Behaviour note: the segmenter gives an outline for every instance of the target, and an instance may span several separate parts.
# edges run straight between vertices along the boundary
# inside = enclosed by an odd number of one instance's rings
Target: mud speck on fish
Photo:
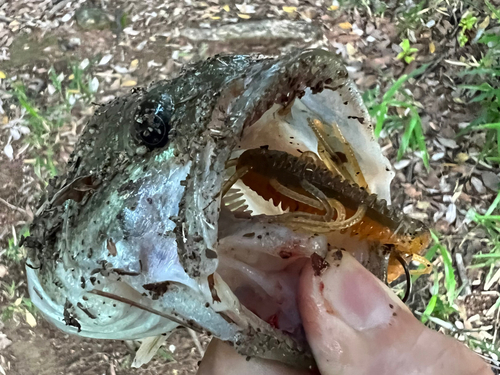
[[[326,260],[316,253],[311,254],[311,261],[315,276],[319,276],[329,267],[329,263]]]

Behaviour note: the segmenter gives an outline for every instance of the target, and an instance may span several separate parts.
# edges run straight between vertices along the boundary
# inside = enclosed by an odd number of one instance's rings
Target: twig
[[[464,287],[463,292],[465,296],[469,295],[472,293],[470,285],[470,282],[467,276],[466,270],[464,264],[462,254],[457,252],[455,255],[457,267],[459,275],[460,278]]]
[[[11,204],[5,200],[1,198],[0,199],[0,203],[4,204],[7,207],[12,210],[14,210],[23,214],[27,216],[29,216],[26,210],[23,209],[18,207]]]
[[[201,356],[202,358],[204,355],[204,351],[202,347],[196,332],[191,329],[187,328],[188,331],[190,335],[193,340],[195,345]]]

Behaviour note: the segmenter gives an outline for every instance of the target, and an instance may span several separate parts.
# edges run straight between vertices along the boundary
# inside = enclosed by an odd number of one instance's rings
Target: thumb
[[[491,371],[481,358],[457,341],[427,328],[417,320],[395,294],[353,258],[349,253],[338,250],[329,255],[323,264],[305,267],[302,273],[299,288],[299,307],[307,337],[319,368],[323,375],[391,375],[398,373],[436,375],[448,374],[461,375],[492,375]]]

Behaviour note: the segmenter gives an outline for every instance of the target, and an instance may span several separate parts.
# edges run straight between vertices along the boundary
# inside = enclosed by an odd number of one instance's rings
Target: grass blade
[[[449,304],[453,304],[456,297],[456,282],[454,270],[452,262],[452,258],[450,253],[446,247],[441,244],[437,235],[434,231],[431,231],[431,236],[434,241],[438,246],[439,253],[440,253],[443,259],[443,262],[445,274],[445,281],[444,285],[447,291],[447,296]]]

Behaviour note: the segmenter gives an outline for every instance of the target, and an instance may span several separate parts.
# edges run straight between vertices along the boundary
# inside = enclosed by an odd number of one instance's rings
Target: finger
[[[299,289],[299,308],[308,340],[322,375],[392,375],[396,373],[404,373],[434,375],[448,374],[461,375],[491,375],[492,373],[482,359],[459,342],[429,329],[420,323],[394,294],[351,256],[347,253],[339,251],[327,257],[328,266],[314,267],[308,265],[302,272]]]
[[[293,369],[286,365],[275,361],[254,358],[248,359],[236,352],[234,348],[227,344],[217,339],[213,339],[210,344],[200,365],[197,375],[286,375],[305,375],[309,373]]]

